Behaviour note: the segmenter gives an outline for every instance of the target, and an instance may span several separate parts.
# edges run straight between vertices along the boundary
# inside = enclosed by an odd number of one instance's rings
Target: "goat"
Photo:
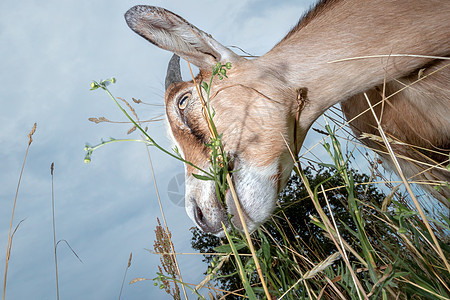
[[[447,60],[438,58],[450,55],[450,0],[330,0],[320,2],[302,18],[288,34],[266,54],[255,59],[243,58],[179,16],[162,8],[140,5],[133,7],[125,14],[126,22],[131,29],[158,47],[175,53],[167,70],[165,99],[166,113],[174,140],[185,159],[204,169],[209,168],[209,150],[205,145],[210,139],[209,129],[202,115],[202,106],[193,81],[183,82],[180,75],[179,56],[199,67],[196,83],[210,79],[214,64],[232,62],[232,67],[226,80],[213,79],[211,104],[216,114],[214,119],[218,132],[223,134],[223,146],[233,162],[233,180],[248,230],[254,230],[269,217],[274,210],[278,193],[284,188],[292,171],[293,162],[285,142],[292,149],[300,149],[308,130],[315,120],[333,105],[339,102],[348,121],[364,113],[350,124],[357,137],[364,133],[378,135],[378,126],[371,111],[363,113],[369,106],[363,92],[367,94],[386,134],[398,142],[393,145],[406,175],[418,179],[436,179],[440,182],[449,181],[449,173],[446,169],[450,145],[450,94],[447,89],[450,76]],[[227,192],[225,199],[227,209],[219,202],[213,182],[197,180],[193,175],[199,171],[186,164],[186,210],[191,219],[203,230],[218,235],[223,234],[222,223],[229,227],[227,212],[232,215],[231,221],[235,227],[242,229],[231,194]],[[390,161],[383,144],[376,140],[362,139],[362,143],[381,152],[381,156]],[[448,206],[449,189],[443,188],[438,196]],[[297,102],[299,89],[304,92],[302,106]],[[364,56],[370,57],[330,63],[331,61]],[[426,159],[422,153],[431,153]],[[394,55],[407,53],[419,55]],[[409,89],[402,88],[413,83]]]

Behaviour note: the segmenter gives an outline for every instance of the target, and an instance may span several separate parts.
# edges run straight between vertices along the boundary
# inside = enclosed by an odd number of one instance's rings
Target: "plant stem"
[[[229,174],[227,174],[227,182],[229,186],[236,208],[238,212],[239,218],[241,222],[251,253],[259,276],[265,292],[267,299],[271,299],[271,296],[266,285],[259,262],[257,255],[256,257],[256,252],[252,243],[250,235],[247,228],[237,195],[235,191],[233,183]]]
[[[5,271],[4,275],[3,294],[3,300],[5,300],[6,292],[7,275],[8,267],[8,263],[10,258],[12,238],[11,233],[16,204],[20,185],[28,153],[30,146],[32,142],[32,136],[34,133],[36,129],[36,123],[35,123],[29,135],[28,134],[29,140],[28,144],[20,173],[14,200],[12,213],[11,216],[11,220],[9,229],[7,247],[6,254]]]
[[[55,225],[55,214],[54,195],[54,179],[53,175],[54,171],[54,164],[52,161],[51,168],[52,188],[52,210],[53,230],[54,250],[55,269],[56,277],[56,281],[57,299],[59,300],[59,286],[58,273],[57,254],[56,232]]]

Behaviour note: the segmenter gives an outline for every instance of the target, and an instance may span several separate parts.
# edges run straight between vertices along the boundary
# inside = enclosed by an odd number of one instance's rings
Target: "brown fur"
[[[381,119],[382,128],[389,137],[404,144],[392,143],[392,149],[401,160],[404,172],[413,182],[421,181],[426,189],[436,197],[446,199],[450,198],[449,188],[443,187],[438,192],[425,183],[445,182],[450,180],[449,172],[445,169],[449,162],[450,140],[450,121],[448,105],[450,101],[450,93],[446,87],[450,79],[450,68],[446,68],[418,82],[399,93],[396,92],[418,79],[418,71],[397,81],[388,82],[384,88],[386,100],[382,106],[383,92],[383,86],[378,86],[366,92],[378,118]],[[350,124],[355,135],[359,137],[364,133],[379,136],[377,123],[369,107],[364,95],[359,94],[340,104],[348,121],[353,120]],[[391,160],[383,142],[365,139],[361,141],[367,146],[379,152],[391,169]],[[422,76],[426,76],[432,72],[446,66],[447,62],[439,62],[425,69]]]

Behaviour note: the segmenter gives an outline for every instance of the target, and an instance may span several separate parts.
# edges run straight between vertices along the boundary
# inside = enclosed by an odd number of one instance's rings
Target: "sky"
[[[54,1],[6,0],[0,2],[0,183],[0,275],[4,275],[6,247],[14,197],[30,131],[36,121],[37,127],[28,155],[19,191],[13,223],[13,228],[22,220],[14,237],[8,270],[7,299],[56,299],[56,291],[52,222],[52,184],[49,165],[55,164],[54,181],[56,240],[66,240],[81,259],[82,264],[63,242],[57,247],[60,299],[111,299],[118,298],[129,255],[134,254],[125,282],[137,277],[155,278],[160,257],[145,250],[153,248],[155,226],[160,213],[146,150],[142,143],[125,142],[108,145],[94,151],[91,164],[83,164],[85,143],[94,145],[110,138],[140,138],[135,132],[127,137],[128,124],[93,124],[88,118],[102,116],[115,121],[126,121],[122,114],[103,91],[89,91],[91,81],[115,77],[118,83],[110,88],[114,95],[129,100],[136,98],[153,105],[134,105],[141,119],[155,118],[164,113],[163,101],[165,68],[171,54],[152,45],[131,31],[124,21],[123,14],[135,4],[149,4],[164,7],[182,16],[227,46],[238,46],[255,55],[262,55],[284,36],[313,1],[259,1],[255,0],[217,1],[154,1],[150,3],[134,1]],[[190,247],[192,222],[186,215],[181,198],[183,165],[150,147],[157,184],[176,251],[185,253],[194,252]],[[121,299],[168,299],[167,295],[154,286],[152,281],[144,281],[131,285],[125,284]],[[201,264],[201,256],[178,256],[183,277],[192,283],[200,283],[206,266]],[[166,148],[171,148],[164,121],[148,123],[150,135]],[[315,144],[315,140],[307,139],[306,144]]]

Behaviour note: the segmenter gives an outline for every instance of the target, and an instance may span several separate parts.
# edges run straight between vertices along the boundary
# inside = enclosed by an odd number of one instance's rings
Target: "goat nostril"
[[[227,167],[228,172],[232,172],[234,168],[234,159],[232,158],[228,158],[229,162],[228,163],[228,169]]]
[[[195,212],[195,217],[200,226],[204,225],[205,224],[203,214],[200,208],[197,205]]]
[[[199,228],[205,232],[214,234],[218,233],[222,231],[221,220],[210,220],[208,215],[205,215],[202,210],[198,205],[195,205],[194,212],[194,220],[196,224]]]

